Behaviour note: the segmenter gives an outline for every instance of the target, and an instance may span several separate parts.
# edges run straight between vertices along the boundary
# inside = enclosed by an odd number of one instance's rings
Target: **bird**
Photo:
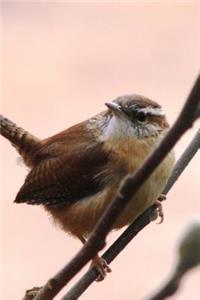
[[[115,195],[122,180],[130,173],[136,171],[159,144],[170,128],[165,113],[160,104],[144,96],[137,94],[119,96],[115,100],[105,103],[106,109],[101,112],[50,137],[43,139],[34,136],[0,114],[0,132],[16,149],[22,158],[29,171],[22,186],[16,196],[14,203],[26,203],[32,205],[41,205],[52,217],[55,222],[66,232],[76,237],[84,244],[87,240],[96,224]],[[162,210],[159,198],[173,168],[175,160],[174,152],[172,150],[149,178],[132,198],[113,225],[113,230],[121,228],[131,223],[151,205],[157,203],[160,211],[160,215],[163,216]],[[97,256],[94,261],[103,279],[111,270],[106,263]]]

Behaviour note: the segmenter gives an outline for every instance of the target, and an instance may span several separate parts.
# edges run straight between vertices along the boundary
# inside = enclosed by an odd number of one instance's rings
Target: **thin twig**
[[[182,277],[185,274],[181,274],[181,275],[177,272],[176,274],[176,271],[170,279],[165,286],[163,290],[159,291],[156,295],[152,296],[149,300],[163,300],[175,294],[177,291],[180,285],[180,281]]]
[[[108,234],[117,218],[130,200],[149,177],[156,168],[172,149],[183,134],[192,126],[194,121],[200,116],[200,77],[199,75],[183,108],[181,113],[174,125],[156,149],[138,170],[134,174],[128,175],[121,185],[116,195],[98,222],[86,244],[82,248],[66,266],[65,266],[47,282],[34,299],[37,300],[51,300],[84,266],[92,258],[104,247],[107,234]]]
[[[200,148],[200,128],[199,128],[192,140],[182,155],[178,161],[177,161],[172,173],[163,192],[163,194],[167,194],[170,189],[172,186],[177,180],[181,174],[187,166],[196,153]]]
[[[174,295],[181,285],[184,277],[191,269],[195,268],[200,265],[200,219],[192,221],[194,222],[188,226],[186,231],[183,236],[178,250],[178,257],[175,268],[170,277],[167,281],[156,293],[146,299],[151,300],[163,300],[169,297]]]
[[[155,212],[155,206],[153,205],[148,209],[127,228],[120,236],[109,248],[103,255],[103,257],[109,265],[119,254],[129,243],[136,235],[142,229],[151,222],[153,215]],[[200,129],[199,129],[189,144],[184,152],[176,163],[176,164],[166,186],[163,191],[163,194],[167,194],[186,167],[192,159],[200,147]],[[78,299],[95,280],[98,276],[98,272],[94,267],[88,270],[77,282],[63,297],[62,300],[74,300]]]
[[[119,254],[137,234],[147,225],[151,222],[151,216],[155,213],[156,207],[152,206],[149,208],[130,225],[120,236],[109,248],[102,256],[106,261],[109,265]],[[99,274],[96,268],[94,267],[93,267],[86,272],[70,290],[65,294],[61,300],[77,300],[84,292],[97,278]]]

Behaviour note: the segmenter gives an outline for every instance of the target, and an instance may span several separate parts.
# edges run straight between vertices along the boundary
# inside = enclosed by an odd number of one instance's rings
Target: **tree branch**
[[[140,231],[147,225],[150,223],[153,218],[153,216],[156,212],[156,207],[153,205],[149,208],[130,225],[120,236],[109,248],[102,256],[106,261],[109,265],[113,261],[137,234]],[[199,129],[189,144],[184,152],[176,163],[176,164],[166,186],[163,191],[163,194],[167,194],[173,186],[188,164],[192,159],[200,147],[200,129]],[[94,266],[93,268],[88,270],[77,282],[65,295],[61,300],[75,300],[79,298],[84,292],[95,280],[98,276],[98,272]]]
[[[187,166],[196,153],[200,148],[200,128],[199,128],[192,140],[182,155],[176,163],[176,164],[173,170],[172,174],[169,179],[166,186],[163,191],[163,194],[167,194],[168,192],[177,180],[181,174]]]
[[[151,300],[163,300],[175,294],[179,288],[182,282],[182,280],[186,273],[192,269],[200,265],[200,219],[193,221],[192,225],[188,226],[187,230],[182,238],[178,251],[178,260],[175,268],[169,280],[165,284],[164,286],[148,299]]]
[[[199,75],[191,91],[179,117],[171,129],[150,157],[146,159],[143,165],[133,174],[128,175],[120,186],[118,191],[108,208],[98,222],[86,244],[82,248],[69,263],[45,284],[34,299],[37,300],[50,300],[81,270],[85,264],[97,254],[105,245],[105,239],[108,233],[112,228],[113,225],[117,218],[130,200],[149,177],[156,168],[171,150],[183,134],[192,126],[194,121],[200,116],[200,77]]]

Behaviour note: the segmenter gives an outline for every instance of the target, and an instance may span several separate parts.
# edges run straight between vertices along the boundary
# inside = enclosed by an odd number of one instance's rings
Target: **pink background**
[[[120,95],[134,92],[143,94],[161,103],[166,111],[170,122],[174,121],[182,106],[199,70],[200,52],[200,35],[199,31],[200,5],[196,3],[175,4],[154,2],[150,4],[74,3],[25,3],[3,2],[2,7],[3,17],[2,21],[3,37],[2,49],[3,73],[3,92],[2,113],[26,129],[40,137],[47,137],[75,123],[85,119],[104,109],[104,102],[111,100]],[[41,208],[25,205],[16,205],[12,203],[28,171],[18,161],[16,152],[6,140],[1,139],[2,153],[2,175],[3,187],[1,197],[1,235],[3,290],[2,300],[21,299],[26,289],[41,285],[73,256],[80,247],[80,242],[65,234],[54,226]],[[189,220],[200,212],[199,191],[199,153],[194,159],[168,196],[168,201],[164,204],[165,222],[160,226],[153,223],[140,234],[116,260],[112,265],[113,273],[102,283],[94,283],[81,299],[142,299],[151,293],[168,277],[176,258],[175,248],[182,229]],[[184,300],[200,298],[200,273],[197,269],[188,275],[180,291],[173,299]],[[181,139],[176,148],[177,158],[194,134],[198,124]],[[114,232],[108,239],[108,245],[119,234]]]

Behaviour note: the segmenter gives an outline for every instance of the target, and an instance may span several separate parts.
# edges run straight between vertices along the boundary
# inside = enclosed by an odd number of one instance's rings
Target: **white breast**
[[[129,120],[125,119],[119,118],[114,115],[110,120],[107,125],[103,130],[102,135],[102,140],[105,141],[115,138],[121,138],[125,136],[136,136],[136,131]]]
[[[142,124],[142,123],[137,125],[132,123],[131,121],[126,118],[121,118],[114,115],[107,124],[102,130],[101,142],[102,141],[106,141],[110,139],[110,140],[118,138],[126,138],[124,137],[131,138],[138,138],[140,139],[149,137],[154,135],[158,133],[161,129],[159,125],[160,124],[149,122]]]

